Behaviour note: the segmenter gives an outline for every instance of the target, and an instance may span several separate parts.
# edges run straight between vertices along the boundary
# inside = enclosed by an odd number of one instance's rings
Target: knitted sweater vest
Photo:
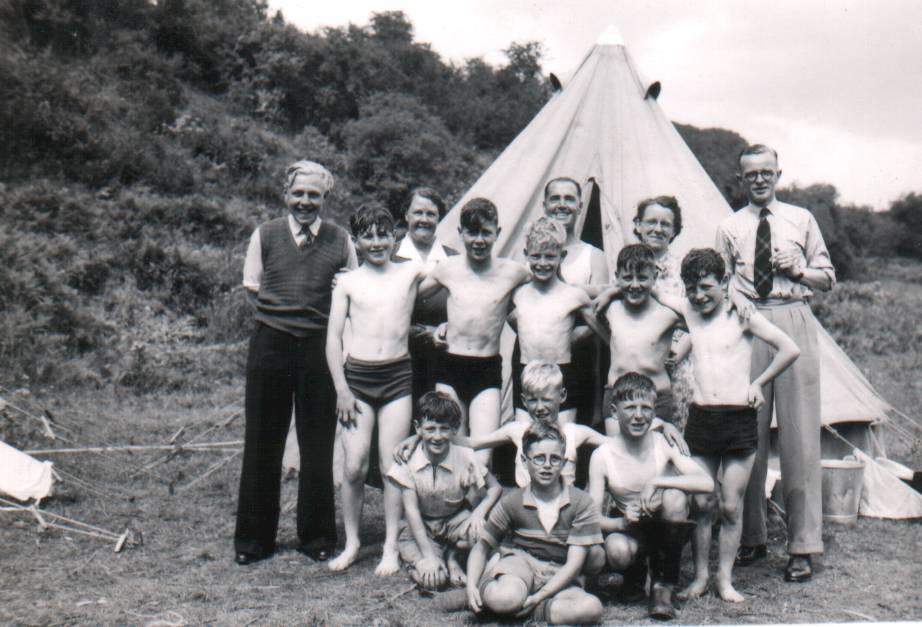
[[[256,320],[276,329],[298,337],[326,331],[332,292],[331,284],[336,272],[348,263],[348,236],[344,230],[328,221],[323,221],[313,243],[302,248],[297,246],[290,230],[286,216],[263,224],[259,227],[263,272],[257,297]]]

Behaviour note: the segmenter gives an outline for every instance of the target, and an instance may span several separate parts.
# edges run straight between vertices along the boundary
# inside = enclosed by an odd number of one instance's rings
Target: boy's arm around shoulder
[[[593,308],[593,303],[584,289],[574,288],[577,294],[578,306],[578,313],[588,327],[606,343],[610,341],[610,334],[605,326],[599,321]],[[576,336],[573,341],[576,341]]]
[[[753,335],[771,345],[775,350],[774,357],[762,373],[750,384],[749,397],[750,404],[757,409],[763,404],[762,387],[776,377],[794,362],[800,356],[800,349],[790,337],[761,314],[755,311],[745,324],[749,331]]]
[[[664,292],[655,285],[650,293],[656,301],[676,314],[679,318],[684,319],[686,311],[686,300]]]
[[[445,271],[445,266],[441,265],[450,263],[449,259],[435,263],[432,267],[427,268],[424,264],[419,264],[418,272],[420,273],[420,281],[418,289],[418,296],[422,298],[428,298],[446,286],[442,283]]]

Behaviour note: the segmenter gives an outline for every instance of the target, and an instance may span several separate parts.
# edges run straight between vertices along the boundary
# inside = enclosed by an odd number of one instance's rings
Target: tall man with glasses
[[[741,151],[738,176],[750,203],[722,222],[718,229],[716,247],[723,256],[731,275],[730,288],[752,300],[759,312],[793,339],[801,351],[800,359],[763,389],[766,402],[758,412],[759,445],[744,503],[744,525],[736,565],[748,565],[766,555],[766,501],[764,493],[773,409],[777,417],[784,506],[787,517],[789,562],[785,571],[786,581],[803,582],[813,578],[811,555],[823,553],[820,448],[821,419],[819,350],[817,344],[817,325],[808,303],[815,289],[827,291],[835,284],[835,271],[816,220],[808,210],[777,201],[774,190],[781,174],[775,149],[756,144]],[[753,345],[752,372],[760,373],[772,358],[770,346],[757,340]]]

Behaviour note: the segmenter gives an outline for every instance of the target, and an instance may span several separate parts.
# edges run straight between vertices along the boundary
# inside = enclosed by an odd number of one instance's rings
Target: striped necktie
[[[310,246],[313,242],[315,238],[313,233],[308,226],[302,224],[299,234],[304,237],[303,241],[299,244],[299,248],[306,248]]]
[[[753,280],[756,291],[761,299],[767,298],[771,291],[773,280],[773,270],[771,260],[772,253],[771,230],[768,220],[770,213],[766,207],[760,211],[760,219],[756,234]]]

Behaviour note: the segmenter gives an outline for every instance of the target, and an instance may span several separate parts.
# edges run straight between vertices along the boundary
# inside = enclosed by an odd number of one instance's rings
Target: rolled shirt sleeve
[[[575,503],[577,509],[575,513],[567,540],[567,545],[582,546],[589,546],[603,543],[603,538],[600,526],[600,517],[590,497],[583,492]]]
[[[263,271],[260,231],[258,226],[251,236],[247,249],[243,270],[243,287],[251,291],[258,292],[260,287]]]

